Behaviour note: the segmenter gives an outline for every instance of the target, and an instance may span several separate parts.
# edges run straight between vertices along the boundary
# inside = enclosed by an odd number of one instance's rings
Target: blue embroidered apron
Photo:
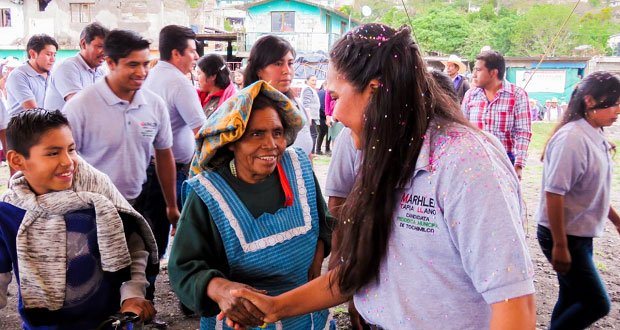
[[[230,280],[247,284],[258,289],[267,290],[268,294],[274,296],[289,291],[306,283],[308,279],[308,270],[314,257],[319,231],[318,215],[316,203],[316,190],[311,163],[301,149],[289,148],[283,154],[281,163],[292,190],[294,198],[293,206],[279,209],[275,214],[264,213],[256,220],[243,203],[220,175],[214,172],[206,171],[187,182],[191,187],[206,204],[222,238],[230,268]],[[327,321],[328,311],[324,311],[303,315],[269,324],[265,329],[276,330],[280,329],[295,330],[324,329]],[[214,317],[208,318],[202,317],[200,330],[231,329]]]

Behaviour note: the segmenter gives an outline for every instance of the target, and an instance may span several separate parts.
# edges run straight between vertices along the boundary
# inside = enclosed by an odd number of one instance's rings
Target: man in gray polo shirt
[[[49,79],[49,74],[55,61],[58,45],[54,38],[44,34],[39,34],[31,37],[27,44],[27,51],[29,59],[26,63],[13,70],[7,79],[6,86],[8,97],[9,116],[12,117],[25,109],[31,109],[43,106]]]
[[[100,67],[105,60],[104,47],[104,40],[109,30],[98,22],[87,25],[82,31],[80,37],[80,52],[76,55],[65,60],[54,69],[47,89],[44,108],[49,109],[62,109],[66,102],[77,93],[87,87],[92,85],[105,76],[105,72]]]
[[[110,72],[106,77],[75,96],[64,106],[64,111],[71,124],[77,151],[87,162],[108,175],[126,199],[134,203],[142,191],[142,186],[146,179],[146,172],[154,147],[159,179],[162,184],[168,216],[171,221],[177,221],[179,213],[176,203],[176,179],[172,149],[172,134],[167,110],[162,99],[153,92],[140,88],[148,73],[149,53],[149,42],[134,32],[126,30],[114,30],[105,38],[105,51]]]
[[[206,118],[199,100],[196,90],[185,75],[190,72],[195,65],[198,58],[196,47],[195,34],[190,28],[177,25],[169,25],[160,30],[159,41],[160,60],[150,72],[144,86],[162,97],[166,103],[170,118],[170,122],[173,135],[173,150],[177,171],[177,200],[180,204],[180,194],[182,183],[187,179],[189,166],[194,153],[195,145],[195,135],[205,122]],[[144,216],[151,222],[161,258],[164,255],[168,244],[171,224],[173,235],[176,229],[176,223],[170,223],[166,217],[161,191],[155,172],[155,167],[152,163],[147,170],[147,182],[144,187]],[[182,305],[181,310],[186,314],[192,313]]]
[[[173,137],[173,152],[177,169],[177,201],[179,198],[181,185],[187,177],[187,171],[193,155],[195,146],[194,136],[205,122],[206,118],[198,98],[196,90],[185,75],[190,72],[195,65],[198,55],[196,51],[195,34],[190,28],[177,25],[169,25],[160,30],[159,41],[160,60],[150,72],[145,82],[144,87],[154,92],[163,98],[168,109]],[[162,198],[157,179],[154,174],[154,165],[152,164],[148,171],[148,180],[146,187],[145,215],[152,223],[160,254],[164,254],[168,241],[168,234],[170,230],[170,224],[166,218],[161,202]],[[176,228],[176,223],[172,223],[173,228]]]

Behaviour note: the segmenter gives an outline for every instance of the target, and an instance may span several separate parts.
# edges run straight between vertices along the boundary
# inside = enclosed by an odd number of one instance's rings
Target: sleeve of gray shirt
[[[61,65],[54,71],[52,76],[53,86],[59,93],[64,100],[69,94],[76,93],[82,90],[81,77],[79,69],[74,63],[63,62],[63,65]]]
[[[6,88],[7,92],[21,106],[25,102],[29,100],[37,100],[31,88],[29,81],[28,75],[21,71],[13,70],[9,76],[6,83]],[[42,106],[42,104],[37,104],[37,106]]]
[[[318,98],[314,98],[316,97],[311,89],[313,87],[305,87],[302,91],[302,101],[304,108],[305,108],[311,113],[309,114],[313,117],[310,119],[317,119],[319,115],[320,104]]]
[[[67,118],[70,124],[73,136],[78,154],[83,150],[81,149],[83,140],[82,138],[83,130],[82,115],[81,117],[82,111],[80,111],[78,103],[76,98],[72,98],[69,102],[67,102],[63,108],[62,112]]]
[[[488,141],[480,143],[482,148],[475,145],[452,143],[441,156],[443,160],[436,173],[443,172],[441,182],[437,187],[438,204],[444,214],[444,220],[455,248],[460,255],[460,260],[474,287],[483,297],[486,302],[490,304],[534,293],[533,276],[533,267],[526,242],[522,219],[521,196],[518,178],[504,155],[505,151],[500,146],[493,146]],[[462,152],[469,152],[476,149],[477,155],[461,158]]]
[[[8,125],[9,119],[8,110],[3,100],[0,99],[0,130],[6,129]]]
[[[586,162],[586,149],[582,139],[578,138],[578,133],[571,130],[560,130],[550,139],[545,152],[543,177],[544,191],[564,196],[585,172],[587,167]]]
[[[153,144],[155,149],[159,150],[168,149],[172,147],[173,143],[173,138],[169,114],[167,110],[164,102],[161,98],[157,97],[156,105],[154,107],[159,114],[160,118],[159,129],[156,136]]]
[[[177,89],[174,100],[177,111],[184,121],[192,130],[203,126],[206,121],[206,117],[200,102],[196,91],[188,81],[187,87],[183,86]]]
[[[325,194],[330,197],[337,197],[346,198],[351,191],[354,185],[359,161],[358,156],[359,151],[355,148],[351,134],[350,129],[344,128],[338,136],[335,142],[329,167],[326,182]]]

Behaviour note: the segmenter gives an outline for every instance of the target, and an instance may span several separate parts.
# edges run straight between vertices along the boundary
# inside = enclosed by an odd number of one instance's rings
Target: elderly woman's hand
[[[229,294],[231,290],[244,288],[255,291],[259,293],[266,294],[265,290],[257,290],[245,284],[230,281],[226,279],[216,277],[211,280],[207,288],[207,295],[218,304],[222,312],[228,318],[236,323],[251,327],[255,327],[263,325],[264,314],[247,299],[234,297]]]

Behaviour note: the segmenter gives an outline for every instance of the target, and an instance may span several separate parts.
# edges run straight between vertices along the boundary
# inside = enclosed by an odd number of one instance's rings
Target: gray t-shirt
[[[9,120],[8,110],[7,109],[6,102],[1,96],[0,99],[0,130],[5,129],[7,128]]]
[[[90,86],[105,76],[105,73],[100,66],[93,70],[89,66],[79,53],[77,55],[68,58],[54,68],[53,73],[50,78],[49,85],[46,92],[44,108],[49,109],[57,109],[61,110],[65,104],[65,97],[73,93],[77,93],[85,88]]]
[[[293,146],[301,148],[308,156],[312,153],[313,143],[310,130],[310,121],[304,108],[299,99],[293,99],[293,105],[297,107],[304,114],[304,118],[306,118],[306,123],[298,133],[296,139],[292,145]]]
[[[381,262],[378,280],[364,286],[354,295],[355,305],[364,319],[385,329],[488,329],[491,315],[491,304],[534,293],[533,270],[523,228],[520,190],[518,178],[501,145],[480,132],[455,124],[431,125],[416,163],[414,174],[408,185],[395,191],[397,198],[393,216],[393,226],[385,257]]]
[[[172,149],[176,163],[186,164],[190,163],[194,153],[195,145],[194,135],[192,129],[202,127],[207,119],[201,105],[196,90],[192,85],[188,78],[177,68],[173,65],[165,61],[161,60],[151,69],[148,75],[143,87],[148,89],[162,97],[166,104],[169,113],[170,121],[173,137],[173,145]]]
[[[35,100],[38,107],[42,107],[44,104],[46,91],[51,74],[47,74],[47,78],[42,74],[37,73],[28,62],[14,69],[9,75],[6,82],[6,88],[8,96],[8,111],[10,118],[16,115],[25,109],[21,105],[28,100]]]
[[[346,198],[353,188],[355,181],[357,172],[361,162],[361,152],[356,149],[351,134],[351,129],[344,127],[335,141],[331,159],[327,175],[325,192],[326,196]]]
[[[304,107],[308,110],[313,120],[320,120],[320,101],[316,90],[310,86],[306,85],[302,90],[302,99]]]
[[[594,128],[583,118],[566,124],[555,133],[548,143],[546,148],[543,169],[542,191],[564,196],[564,222],[567,235],[586,237],[600,237],[603,233],[605,220],[608,216],[610,205],[610,189],[613,172],[613,163],[610,150],[611,146],[601,131]],[[539,224],[550,229],[545,194],[542,193],[538,210],[535,216]]]
[[[108,175],[121,193],[127,199],[134,199],[139,195],[142,189],[142,185],[146,180],[146,171],[151,159],[153,148],[160,150],[172,148],[172,133],[170,127],[169,117],[164,102],[159,96],[148,90],[142,88],[136,92],[131,103],[121,99],[111,90],[104,78],[93,85],[85,89],[67,102],[63,110],[71,125],[77,151],[85,160],[99,170]]]

